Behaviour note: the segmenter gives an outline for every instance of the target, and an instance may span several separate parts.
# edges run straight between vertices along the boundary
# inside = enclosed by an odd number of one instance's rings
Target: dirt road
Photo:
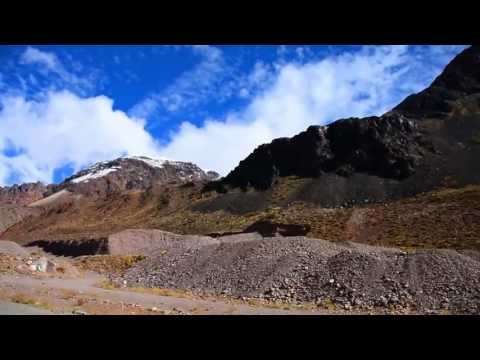
[[[10,302],[0,301],[0,315],[53,315],[55,314],[47,310],[37,308],[32,306]]]
[[[0,275],[0,298],[7,301],[16,297],[28,304],[35,304],[36,308],[31,306],[19,306],[25,304],[6,304],[1,312],[10,314],[35,312],[42,313],[70,314],[74,313],[81,314],[185,314],[211,315],[228,314],[236,315],[243,314],[247,315],[308,314],[331,314],[326,310],[314,310],[283,309],[249,305],[225,300],[174,297],[119,289],[105,289],[97,286],[104,279],[96,274],[90,273],[83,278],[46,278],[42,279],[12,275]]]

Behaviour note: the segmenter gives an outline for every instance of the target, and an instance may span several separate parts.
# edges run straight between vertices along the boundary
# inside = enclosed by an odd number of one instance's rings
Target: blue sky
[[[388,110],[410,93],[422,90],[439,74],[442,69],[464,46],[267,46],[263,45],[235,46],[76,46],[0,46],[0,186],[29,181],[56,182],[95,162],[127,155],[145,155],[193,162],[205,169],[218,171],[224,176],[257,146],[276,137],[291,136],[313,124],[326,124],[341,117],[379,115]]]

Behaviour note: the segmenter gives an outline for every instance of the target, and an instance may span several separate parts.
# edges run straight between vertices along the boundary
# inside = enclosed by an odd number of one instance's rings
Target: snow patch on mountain
[[[124,159],[132,159],[142,161],[149,165],[153,167],[161,168],[167,163],[173,162],[165,158],[155,158],[155,159],[143,156],[133,156],[129,157],[125,157]]]
[[[72,179],[71,182],[76,183],[86,182],[92,179],[94,179],[102,177],[112,172],[116,171],[121,168],[119,167],[114,167],[110,168],[102,169],[98,170],[94,170],[82,176]]]

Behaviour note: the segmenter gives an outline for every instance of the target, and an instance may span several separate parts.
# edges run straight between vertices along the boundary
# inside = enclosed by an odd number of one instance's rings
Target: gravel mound
[[[0,253],[15,256],[27,256],[30,254],[29,253],[26,249],[14,242],[8,241],[0,241]]]
[[[223,294],[235,297],[252,297],[291,302],[313,302],[320,303],[331,302],[346,309],[380,307],[384,308],[407,309],[423,313],[444,310],[455,313],[480,313],[480,257],[475,253],[464,254],[451,250],[424,250],[408,253],[392,248],[383,248],[351,243],[336,244],[321,240],[302,237],[280,237],[262,238],[257,234],[242,242],[234,235],[212,244],[159,250],[144,260],[137,263],[122,276],[112,280],[136,287],[156,287],[185,289],[198,293]]]

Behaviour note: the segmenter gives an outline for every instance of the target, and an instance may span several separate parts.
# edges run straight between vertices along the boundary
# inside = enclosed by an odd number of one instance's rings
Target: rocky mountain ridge
[[[16,184],[11,186],[4,187],[0,187],[0,205],[27,205],[31,203],[41,199],[50,191],[53,186],[51,185],[45,185],[40,182],[34,183],[25,183],[20,185]]]
[[[216,179],[219,175],[212,171],[206,172],[193,163],[150,158],[145,156],[132,156],[97,163],[86,169],[81,171],[66,179],[56,189],[56,191],[66,189],[75,193],[90,195],[94,194],[103,196],[113,192],[119,192],[135,190],[145,190],[156,184],[183,184],[193,182],[204,182]]]
[[[89,167],[74,174],[59,184],[28,183],[0,188],[0,205],[11,205],[26,206],[64,190],[77,194],[89,196],[105,196],[114,192],[121,192],[133,190],[145,190],[156,184],[183,184],[193,182],[204,182],[216,179],[220,176],[216,172],[210,171],[206,172],[193,163],[150,158],[143,156],[122,157],[114,160],[98,162]]]

